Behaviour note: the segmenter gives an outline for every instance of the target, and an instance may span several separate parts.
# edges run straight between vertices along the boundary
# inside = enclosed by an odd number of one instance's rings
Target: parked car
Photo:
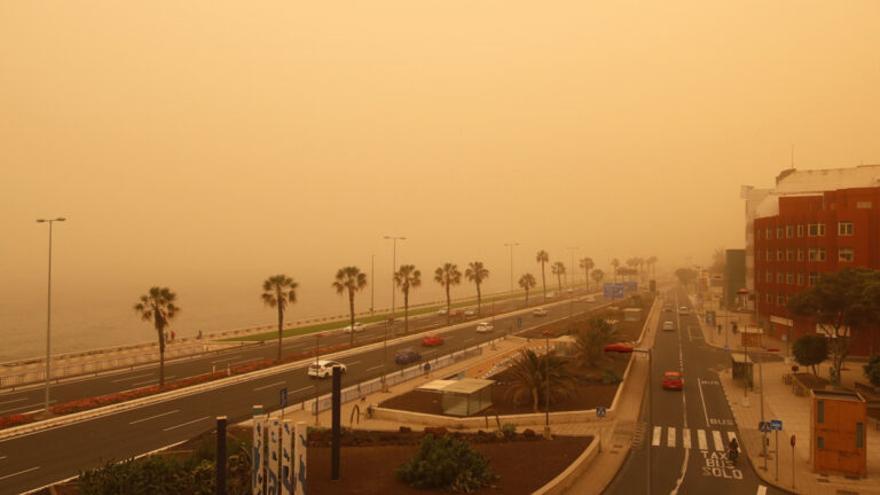
[[[594,295],[589,295],[585,297],[585,301],[590,303],[595,302],[596,302],[596,296]]]
[[[666,306],[663,308],[663,312],[665,312],[669,313],[673,312],[673,308],[670,306]]]
[[[619,342],[606,345],[603,350],[606,352],[629,353],[632,353],[634,349],[633,345],[628,343]]]
[[[685,306],[681,306],[679,309],[679,314],[682,315],[688,315],[689,313],[689,308]]]
[[[355,322],[353,328],[354,332],[363,332],[365,329],[365,325],[359,322]],[[347,333],[351,333],[352,331],[352,325],[350,324],[346,326],[345,325],[342,330]]]
[[[663,389],[670,390],[683,390],[683,376],[681,372],[675,371],[666,371],[663,378],[662,385]]]
[[[404,365],[419,361],[421,360],[421,356],[416,350],[409,348],[398,351],[395,356],[395,363],[399,365]]]
[[[472,308],[467,308],[469,309],[464,310],[463,314],[467,317],[470,316],[475,316],[476,314],[476,309]]]
[[[447,313],[447,308],[442,308],[437,311],[437,315],[446,315]]]
[[[543,308],[544,307],[540,307],[535,309],[532,311],[533,316],[540,317],[546,316],[548,313],[547,309]]]
[[[347,368],[344,364],[330,360],[320,360],[315,363],[310,364],[307,370],[308,376],[314,378],[324,378],[332,376],[333,368],[337,367],[340,368],[342,373],[346,373]]]
[[[422,345],[427,347],[438,346],[444,344],[444,340],[442,336],[436,335],[428,335],[422,338]]]
[[[494,331],[494,327],[491,323],[487,322],[480,322],[476,327],[476,332],[481,333],[486,333]]]
[[[665,331],[673,331],[675,330],[675,326],[673,321],[664,321],[662,328]]]

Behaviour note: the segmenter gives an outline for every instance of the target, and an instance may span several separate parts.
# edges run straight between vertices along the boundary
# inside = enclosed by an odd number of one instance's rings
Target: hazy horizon
[[[368,273],[375,254],[377,308],[390,300],[391,245],[382,235],[407,235],[398,248],[398,263],[414,263],[422,272],[424,286],[413,295],[415,302],[441,297],[432,271],[444,262],[484,261],[491,271],[487,292],[509,288],[509,242],[517,242],[514,272],[540,274],[534,252],[545,248],[555,262],[588,256],[607,272],[611,258],[658,256],[658,270],[670,271],[686,261],[709,263],[713,249],[744,247],[742,184],[768,186],[792,161],[798,169],[847,167],[880,162],[880,65],[878,61],[880,2],[748,1],[719,6],[698,2],[621,2],[602,6],[569,1],[541,7],[530,3],[491,1],[466,3],[389,1],[341,4],[203,2],[131,4],[106,1],[56,3],[8,2],[0,7],[0,230],[0,335],[2,356],[39,353],[44,341],[47,227],[35,218],[65,216],[70,220],[55,227],[54,288],[56,349],[154,339],[150,326],[138,320],[130,307],[150,285],[170,286],[181,299],[180,329],[273,322],[274,314],[259,299],[261,282],[270,275],[284,272],[300,282],[299,303],[291,309],[291,319],[346,311],[346,302],[329,287],[337,268],[355,264]],[[358,310],[369,309],[369,289],[358,300]],[[456,296],[474,293],[464,281]]]

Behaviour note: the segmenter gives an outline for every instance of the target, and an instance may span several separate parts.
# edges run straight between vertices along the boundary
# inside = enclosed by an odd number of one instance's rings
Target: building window
[[[808,229],[808,237],[819,237],[824,236],[825,232],[825,224],[809,224]]]
[[[804,225],[800,224],[798,225],[797,226],[797,237],[802,238],[800,237],[804,237]]]
[[[826,261],[826,250],[823,248],[819,248],[817,251],[818,261]]]
[[[838,222],[838,236],[850,236],[854,235],[854,224],[851,222]]]
[[[811,272],[809,273],[808,284],[810,286],[814,286],[817,284],[818,280],[818,273],[816,272]]]
[[[824,400],[817,400],[817,423],[824,423],[825,415],[825,405]],[[824,440],[823,444],[820,448],[824,448]],[[823,437],[818,437],[821,438]]]
[[[782,228],[781,226],[776,228],[776,238],[779,239],[783,239],[784,233],[783,226]]]
[[[790,225],[789,225],[785,227],[786,234],[786,238],[793,238],[794,236],[794,226]]]
[[[800,249],[798,249],[797,252],[797,261],[801,261],[801,262],[805,260],[805,254],[804,250]]]
[[[778,293],[776,299],[776,304],[780,306],[784,305],[784,296],[782,293]]]
[[[817,436],[817,443],[818,449],[824,449],[825,447],[824,437],[820,436]],[[823,421],[818,421],[821,422]]]
[[[819,251],[815,248],[810,248],[808,252],[808,261],[812,262],[817,261],[818,256],[817,252]]]
[[[804,285],[805,277],[803,273],[798,273],[797,276],[797,284],[798,286],[802,286]]]
[[[784,257],[783,250],[779,249],[776,252],[776,260],[779,261],[783,261],[784,259]]]
[[[856,422],[856,449],[863,449],[865,444],[864,440],[865,434],[864,427],[864,423],[860,422]]]
[[[771,228],[766,228],[765,231],[765,239],[768,240],[772,239],[772,232]]]
[[[784,273],[781,272],[777,272],[776,275],[776,283],[783,283],[784,279]]]
[[[873,205],[871,201],[858,201],[856,204],[856,208],[859,209],[871,209]]]
[[[789,272],[789,273],[786,274],[786,283],[790,285],[793,285],[794,283],[794,274]]]
[[[791,249],[790,249],[786,251],[786,261],[794,261],[795,257],[795,251]]]
[[[771,271],[767,271],[766,273],[765,271],[765,281],[766,283],[770,283],[773,281],[772,277],[772,273]]]
[[[765,302],[768,303],[772,303],[772,296],[770,293],[766,293],[765,296]]]
[[[843,262],[854,262],[854,250],[851,248],[840,248],[838,252],[838,261]]]

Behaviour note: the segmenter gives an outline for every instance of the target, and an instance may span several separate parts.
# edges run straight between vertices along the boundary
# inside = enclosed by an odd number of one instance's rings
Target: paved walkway
[[[739,428],[744,450],[748,455],[758,475],[768,483],[803,494],[837,494],[841,493],[880,494],[880,429],[869,425],[867,429],[867,452],[868,478],[861,480],[854,480],[839,476],[814,473],[810,461],[810,431],[811,401],[809,397],[796,396],[789,385],[784,384],[783,375],[790,372],[790,363],[777,361],[763,363],[763,395],[761,385],[757,375],[754,391],[750,390],[746,400],[741,383],[733,381],[730,368],[723,371],[718,375]],[[768,448],[767,471],[763,469],[765,461],[761,454],[761,434],[757,427],[761,418],[761,399],[762,394],[764,399],[764,419],[782,419],[784,431],[779,434],[780,447],[777,452],[774,433],[769,435],[770,444]],[[701,322],[701,328],[708,344],[723,348],[723,335],[719,337],[716,331]],[[776,347],[781,342],[770,339],[764,341],[764,347]],[[858,370],[850,369],[844,381],[854,379]],[[790,445],[790,438],[793,434],[796,438],[796,445],[793,450]],[[739,346],[730,345],[732,349],[739,350]]]

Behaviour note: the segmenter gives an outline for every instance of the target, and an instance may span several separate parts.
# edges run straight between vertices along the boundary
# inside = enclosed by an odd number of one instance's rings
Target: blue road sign
[[[605,417],[607,412],[605,407],[600,406],[596,408],[596,416],[600,418]]]
[[[774,419],[769,421],[770,430],[775,431],[782,431],[783,429],[783,424],[781,420]]]
[[[280,407],[282,408],[286,407],[288,400],[288,392],[287,388],[284,388],[280,389]]]

